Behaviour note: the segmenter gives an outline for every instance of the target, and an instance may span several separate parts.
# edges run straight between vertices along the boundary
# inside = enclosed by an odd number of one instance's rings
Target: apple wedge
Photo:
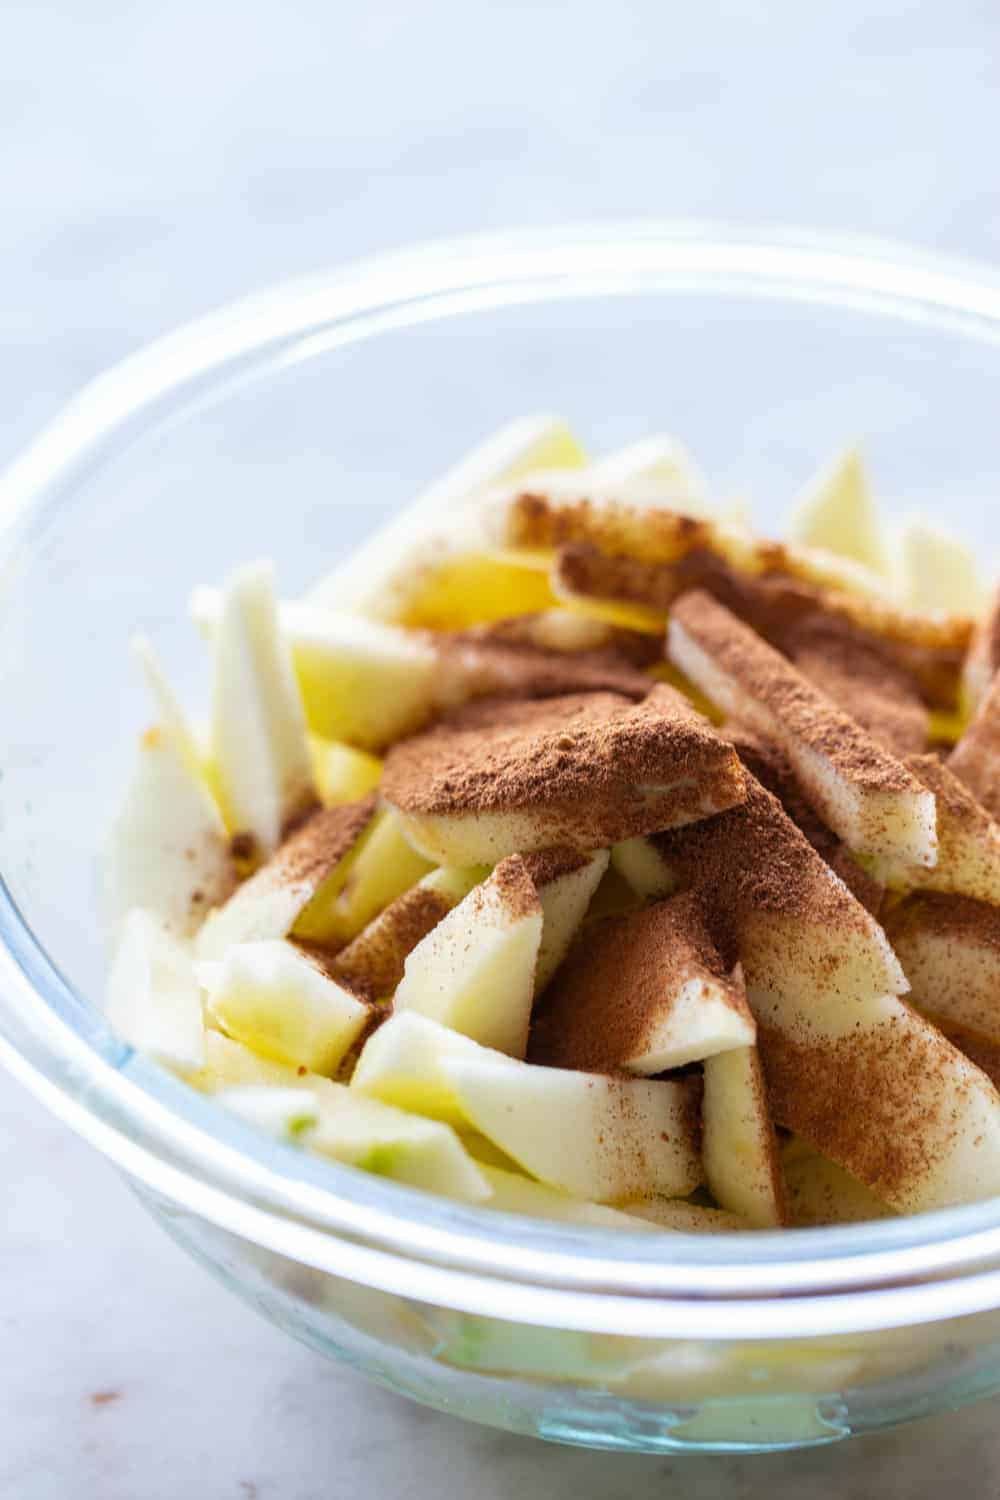
[[[274,856],[233,892],[232,896],[210,914],[195,939],[199,959],[221,959],[230,946],[243,942],[286,937],[316,896],[343,889],[361,841],[374,820],[376,809],[374,796],[359,802],[316,812],[298,831],[287,838]]]
[[[440,523],[449,524],[456,515],[473,506],[492,485],[540,469],[577,468],[585,462],[583,451],[563,419],[548,415],[530,416],[513,421],[488,438],[332,571],[310,592],[308,602],[384,620],[396,620],[406,613],[420,587],[427,564],[435,560],[435,549],[429,540]]]
[[[781,648],[808,681],[859,724],[871,737],[900,759],[925,750],[930,734],[930,713],[922,698],[916,678],[877,643],[869,641],[831,621],[816,617],[786,632]]]
[[[204,1034],[204,1064],[186,1080],[202,1093],[215,1094],[223,1090],[258,1086],[281,1090],[312,1087],[314,1076],[303,1072],[299,1068],[262,1055],[219,1031],[207,1029]]]
[[[465,1120],[532,1176],[554,1188],[583,1199],[607,1202],[652,1195],[677,1196],[692,1192],[702,1178],[697,1146],[699,1085],[696,1080],[675,1081],[613,1078],[498,1059],[443,1055],[438,1064]]]
[[[416,852],[404,836],[400,820],[392,808],[380,807],[358,841],[349,863],[328,877],[296,918],[294,933],[296,937],[325,946],[341,946],[357,936],[373,917],[430,871],[431,864]]]
[[[792,1137],[782,1151],[782,1165],[786,1188],[790,1223],[797,1228],[846,1223],[868,1222],[892,1216],[892,1210],[878,1199],[865,1185],[836,1164],[815,1151],[804,1141]]]
[[[822,549],[846,557],[887,578],[892,570],[884,530],[872,497],[861,454],[857,447],[849,447],[839,454],[806,487],[796,501],[788,532],[791,541],[810,547]]]
[[[730,980],[710,937],[699,898],[686,893],[634,913],[588,925],[550,987],[532,1023],[529,1056],[533,1062],[588,1072],[616,1074],[622,1072],[650,1076],[706,1058],[730,1048],[744,1048],[754,1042],[757,1031],[740,986]]]
[[[886,930],[910,983],[910,1000],[922,1011],[934,1017],[955,1022],[1000,1042],[1000,908],[977,901],[935,893],[917,893],[895,908],[886,919]]]
[[[662,1229],[675,1232],[704,1234],[708,1233],[748,1231],[753,1227],[746,1219],[725,1210],[679,1199],[658,1198],[630,1199],[618,1205],[620,1211],[629,1217],[643,1219]]]
[[[738,1215],[757,1228],[778,1227],[788,1219],[780,1156],[758,1051],[753,1044],[710,1055],[704,1062],[703,1125],[702,1154],[707,1184],[719,1206]]]
[[[382,794],[402,815],[406,834],[416,848],[439,862],[462,865],[494,862],[510,852],[533,852],[558,845],[589,851],[634,835],[707,816],[741,800],[742,773],[737,756],[672,688],[658,684],[640,705],[606,692],[525,702],[490,699],[459,708],[431,730],[391,749],[386,761]]]
[[[188,949],[164,927],[155,913],[137,908],[126,915],[108,978],[105,1011],[109,1024],[126,1042],[182,1076],[197,1073],[205,1061],[202,999],[194,965]]]
[[[382,772],[382,762],[378,757],[348,745],[314,736],[310,739],[316,783],[321,800],[325,806],[335,806],[360,800],[377,788]]]
[[[1000,675],[995,675],[972,720],[949,756],[948,767],[994,819],[1000,820]]]
[[[933,867],[937,857],[935,797],[894,757],[887,752],[758,635],[705,592],[693,592],[677,600],[668,628],[668,655],[721,709],[778,742],[793,766],[804,795],[824,821],[854,851]]]
[[[676,889],[676,880],[665,864],[654,843],[648,836],[639,835],[615,844],[610,851],[611,866],[627,883],[637,896],[645,900],[660,900],[673,894]]]
[[[373,1017],[371,1007],[321,969],[308,955],[287,941],[279,939],[238,944],[228,949],[220,963],[201,963],[198,975],[208,994],[207,1012],[217,1026],[258,1053],[324,1075],[332,1075]]]
[[[661,1226],[644,1216],[633,1216],[627,1212],[598,1203],[579,1200],[516,1173],[483,1165],[482,1170],[493,1191],[487,1207],[503,1212],[585,1226],[635,1232],[650,1232]]]
[[[588,465],[585,472],[586,481],[603,489],[632,485],[636,481],[647,481],[662,486],[679,509],[688,514],[707,515],[711,513],[706,480],[691,455],[677,439],[665,434],[654,434],[616,451]]]
[[[215,1095],[216,1101],[231,1113],[273,1138],[292,1143],[302,1142],[319,1122],[319,1107],[316,1095],[308,1089],[292,1087],[286,1088],[257,1084],[232,1087],[222,1090]]]
[[[488,867],[478,866],[470,869],[444,868],[433,870],[388,905],[332,960],[332,971],[352,988],[373,1001],[387,1001],[393,996],[403,976],[406,958],[423,938],[490,873]]]
[[[908,757],[906,763],[915,776],[935,795],[937,808],[938,863],[931,869],[878,861],[877,872],[888,883],[909,889],[918,888],[968,897],[1000,906],[1000,827],[947,765],[934,755]]]
[[[142,635],[133,636],[131,646],[159,715],[160,727],[193,776],[210,789],[209,779],[206,773],[206,750],[199,741],[148,639]]]
[[[516,1057],[524,1057],[543,925],[543,909],[525,861],[515,854],[500,863],[486,881],[477,886],[416,945],[405,960],[403,977],[396,990],[394,1004],[397,1013],[412,1011],[438,1021],[486,1046]]]
[[[255,853],[266,857],[278,847],[284,832],[317,801],[302,705],[287,646],[279,632],[270,565],[260,564],[238,569],[224,591],[214,646],[212,721],[212,755],[224,819],[231,832],[253,840]]]
[[[535,995],[541,994],[563,961],[581,924],[596,890],[608,868],[609,858],[608,851],[600,850],[588,855],[569,849],[557,848],[523,856],[524,862],[541,903],[543,923],[535,970]]]
[[[413,1011],[396,1011],[365,1041],[350,1082],[351,1089],[363,1095],[420,1115],[439,1120],[459,1128],[467,1128],[468,1124],[449,1080],[442,1070],[442,1060],[447,1057],[500,1060],[505,1055],[483,1048],[465,1035]]]
[[[972,549],[950,533],[930,523],[923,516],[911,515],[904,520],[898,535],[900,595],[904,603],[916,609],[971,614],[977,614],[984,605],[984,584]]]
[[[159,727],[148,730],[139,742],[137,756],[123,801],[112,826],[104,864],[104,896],[111,932],[116,932],[129,909],[140,906],[154,913],[177,936],[191,936],[210,908],[226,901],[236,884],[236,870],[220,814],[200,775],[192,771],[164,730]]]

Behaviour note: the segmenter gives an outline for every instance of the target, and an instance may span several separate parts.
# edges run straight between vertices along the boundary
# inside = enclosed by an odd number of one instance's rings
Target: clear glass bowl
[[[864,435],[881,491],[898,504],[939,512],[987,551],[996,538],[1000,467],[994,403],[1000,382],[1000,280],[979,268],[919,259],[890,247],[780,234],[653,223],[502,236],[414,248],[263,294],[158,342],[90,386],[0,481],[0,702],[4,721],[0,795],[0,1057],[31,1088],[121,1167],[168,1229],[223,1280],[292,1333],[421,1400],[499,1426],[577,1443],[645,1450],[760,1449],[831,1441],[1000,1389],[1000,1202],[870,1226],[711,1238],[613,1235],[466,1209],[266,1142],[119,1044],[99,1018],[104,958],[98,895],[99,853],[146,707],[125,651],[130,631],[146,629],[192,702],[205,701],[203,653],[183,609],[190,589],[247,557],[274,555],[283,592],[294,594],[478,438],[511,416],[538,408],[564,411],[596,451],[663,427],[683,434],[723,492],[747,486],[763,526],[778,526],[782,505],[820,457],[851,436]]]

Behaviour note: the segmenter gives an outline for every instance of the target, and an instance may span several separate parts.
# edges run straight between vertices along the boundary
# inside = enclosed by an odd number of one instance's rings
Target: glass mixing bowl
[[[1000,1389],[1000,1202],[858,1227],[714,1237],[614,1235],[463,1208],[266,1141],[120,1044],[99,1016],[104,958],[98,891],[99,854],[138,731],[150,714],[125,651],[130,631],[147,630],[191,702],[205,701],[203,651],[184,615],[188,591],[249,557],[274,556],[282,593],[293,595],[473,443],[510,416],[542,408],[563,411],[596,452],[659,428],[681,433],[724,493],[747,487],[761,525],[775,527],[784,501],[831,448],[861,434],[886,501],[939,513],[987,551],[997,532],[1000,280],[979,268],[919,259],[890,247],[780,234],[654,223],[499,236],[409,249],[263,294],[162,340],[91,385],[0,481],[0,699],[4,729],[0,786],[0,1056],[20,1079],[121,1167],[168,1230],[225,1282],[293,1334],[424,1402],[506,1428],[570,1442],[644,1450],[760,1449],[828,1442]]]

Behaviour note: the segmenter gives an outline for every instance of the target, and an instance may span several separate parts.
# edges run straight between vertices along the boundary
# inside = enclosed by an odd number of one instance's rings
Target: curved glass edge
[[[404,1250],[409,1283],[415,1254],[431,1256],[457,1296],[456,1266],[486,1267],[502,1275],[662,1298],[674,1291],[695,1297],[785,1296],[791,1336],[939,1319],[1000,1304],[995,1272],[980,1269],[959,1282],[853,1292],[851,1317],[835,1292],[979,1268],[1000,1256],[1000,1202],[989,1203],[873,1225],[729,1237],[722,1243],[678,1235],[665,1269],[645,1238],[565,1228],[455,1206],[325,1163],[304,1174],[290,1153],[241,1128],[221,1131],[217,1111],[153,1067],[138,1063],[105,1032],[98,1049],[95,1011],[56,972],[4,889],[0,888],[2,1000],[33,1021],[32,1039],[7,1026],[4,1057],[22,1080],[125,1169],[197,1212],[197,1200],[213,1210],[205,1216],[288,1255],[288,1235],[317,1233],[284,1217],[303,1214],[322,1225],[323,1249],[302,1244],[304,1262],[345,1273],[341,1252],[386,1253],[330,1240],[329,1232],[359,1235]],[[859,298],[885,315],[920,317],[992,341],[1000,337],[1000,278],[985,268],[906,252],[886,243],[692,224],[641,223],[476,237],[396,252],[245,300],[158,341],[93,382],[0,479],[0,542],[16,546],[21,531],[131,426],[153,424],[161,408],[178,406],[221,375],[313,352],[316,339],[352,341],[410,323],[513,302],[701,287],[831,303]],[[737,1336],[742,1305],[759,1337],[760,1302],[725,1300],[726,1336]],[[661,1304],[673,1335],[692,1311],[703,1332],[707,1308]],[[594,1328],[599,1306],[623,1300],[589,1290],[564,1294],[592,1304],[582,1326]],[[523,1317],[568,1327],[566,1306],[549,1320],[535,1307]],[[378,1285],[372,1265],[356,1279]],[[523,1285],[517,1290],[531,1301],[540,1288]],[[783,1304],[768,1305],[769,1326]],[[649,1328],[649,1303],[639,1320]]]

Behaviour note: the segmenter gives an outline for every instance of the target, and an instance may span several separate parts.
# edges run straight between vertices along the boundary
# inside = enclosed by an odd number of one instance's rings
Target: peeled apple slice
[[[983,582],[974,556],[970,548],[948,532],[934,526],[921,516],[910,516],[903,522],[898,539],[902,601],[912,608],[922,610],[939,610],[962,615],[976,614],[984,607],[985,595]]]
[[[317,1125],[319,1118],[318,1102],[315,1094],[303,1088],[285,1088],[263,1085],[247,1085],[222,1090],[215,1095],[217,1102],[250,1125],[277,1139],[292,1142],[301,1140]]]
[[[629,1217],[643,1219],[664,1230],[686,1233],[708,1233],[748,1231],[753,1227],[746,1219],[725,1210],[683,1200],[658,1197],[626,1201],[619,1206],[620,1211]]]
[[[649,1232],[660,1226],[644,1217],[636,1216],[598,1203],[582,1201],[551,1189],[518,1174],[485,1165],[482,1169],[494,1193],[487,1206],[500,1211],[579,1225],[635,1232]]]
[[[320,798],[325,806],[341,805],[359,800],[377,788],[381,776],[382,764],[378,757],[339,742],[313,737],[311,744],[315,776]]]
[[[105,1012],[109,1023],[129,1044],[181,1075],[196,1073],[204,1064],[204,1035],[201,993],[191,957],[186,947],[167,931],[153,912],[135,908],[126,916],[108,980]]]
[[[845,1223],[869,1222],[892,1216],[892,1211],[861,1182],[800,1140],[791,1138],[782,1153],[783,1172],[786,1183],[790,1224],[800,1227]]]
[[[377,914],[432,869],[431,863],[415,851],[403,835],[399,818],[391,808],[379,809],[359,840],[343,879],[336,874],[321,885],[295,921],[295,936],[323,944],[343,944],[355,937]]]
[[[778,1148],[757,1047],[748,1046],[713,1055],[704,1064],[703,1122],[702,1154],[708,1186],[721,1207],[743,1217],[754,1227],[777,1227],[787,1221],[784,1185]]]
[[[882,526],[872,498],[860,451],[854,446],[841,453],[811,481],[797,499],[788,530],[790,540],[849,558],[886,577],[890,576],[891,564]]]
[[[284,940],[271,940],[237,945],[229,949],[219,965],[206,965],[209,1014],[226,1033],[262,1054],[325,1075],[333,1073],[372,1017],[369,1007],[323,972],[308,956]]]
[[[449,1026],[483,1044],[516,1057],[524,1057],[543,922],[543,910],[525,861],[515,854],[502,862],[489,877],[444,917],[407,957],[394,1001],[396,1013],[414,1011]]]
[[[535,994],[539,994],[548,984],[565,957],[609,863],[608,851],[600,850],[588,855],[569,850],[556,849],[523,856],[542,907],[543,925],[535,969]]]
[[[677,439],[664,434],[655,434],[614,452],[586,467],[586,476],[605,488],[638,480],[650,480],[667,487],[679,502],[678,507],[692,514],[709,514],[708,489],[704,476],[689,453]]]
[[[351,1079],[350,1088],[359,1094],[462,1128],[468,1124],[442,1065],[443,1059],[453,1057],[475,1060],[483,1058],[500,1060],[502,1055],[481,1047],[477,1043],[446,1026],[412,1011],[396,1011],[366,1040]]]
[[[270,565],[256,564],[236,570],[224,591],[218,629],[214,641],[214,677],[212,715],[212,752],[224,818],[230,831],[253,838],[256,851],[266,856],[278,847],[284,830],[316,800],[304,715],[288,649],[279,632]]]
[[[142,635],[136,635],[131,642],[133,653],[139,664],[151,696],[158,709],[160,726],[172,743],[193,776],[208,783],[205,767],[206,753],[189,723],[182,707],[158,660],[149,639]]]

